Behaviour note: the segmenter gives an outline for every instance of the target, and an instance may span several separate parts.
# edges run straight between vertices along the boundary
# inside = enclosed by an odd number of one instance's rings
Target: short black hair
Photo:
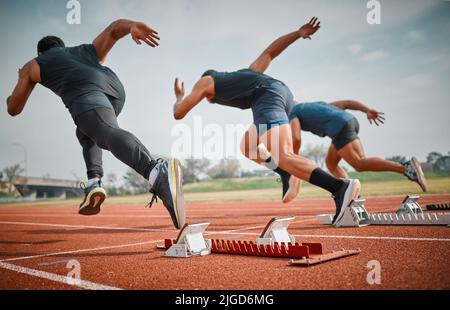
[[[202,78],[206,76],[210,76],[214,73],[218,71],[214,70],[210,69],[210,70],[205,71],[202,76]]]
[[[47,36],[43,38],[38,42],[37,49],[38,55],[43,53],[55,47],[65,47],[65,42],[64,44],[63,40],[58,37],[54,36]]]

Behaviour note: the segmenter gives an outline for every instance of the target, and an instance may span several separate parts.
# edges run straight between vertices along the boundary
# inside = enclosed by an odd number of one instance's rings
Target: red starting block
[[[204,223],[187,225],[181,230],[177,239],[166,239],[163,246],[157,246],[157,248],[166,250],[166,256],[175,257],[188,257],[202,255],[207,255],[210,253],[254,256],[284,258],[291,258],[290,264],[308,266],[360,253],[360,249],[354,250],[346,250],[336,251],[326,254],[323,253],[322,244],[318,243],[296,243],[294,237],[288,233],[287,229],[289,225],[294,219],[292,216],[287,218],[274,218],[267,224],[261,235],[256,242],[250,241],[232,240],[210,239],[205,240],[202,235],[209,223]],[[194,242],[199,244],[202,246],[194,246]],[[189,235],[195,232],[195,237]]]

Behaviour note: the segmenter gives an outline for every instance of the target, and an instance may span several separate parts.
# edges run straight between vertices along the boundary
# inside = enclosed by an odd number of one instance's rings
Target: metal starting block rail
[[[217,239],[205,240],[203,234],[210,223],[203,223],[186,225],[181,231],[177,239],[166,239],[163,246],[157,246],[157,248],[166,250],[165,255],[171,257],[186,257],[207,255],[211,253],[255,256],[285,258],[292,259],[290,264],[308,266],[360,253],[360,249],[354,250],[343,250],[325,254],[323,252],[322,244],[318,243],[296,243],[294,236],[290,235],[287,229],[289,225],[294,219],[294,217],[287,217],[285,218],[274,218],[269,222],[256,242],[251,241],[231,240],[223,240]]]
[[[450,210],[450,203],[443,203],[439,204],[430,204],[426,206],[427,210],[431,211],[442,210]]]
[[[364,206],[365,202],[365,199],[360,199],[354,200],[344,212],[342,219],[333,226],[337,227],[360,227],[370,225],[393,225],[416,226],[446,226],[450,225],[450,213],[423,213],[423,212],[418,202],[419,196],[408,195],[403,201],[396,213],[383,213],[369,214]],[[320,215],[316,217],[320,223],[329,225],[332,223],[333,215]]]

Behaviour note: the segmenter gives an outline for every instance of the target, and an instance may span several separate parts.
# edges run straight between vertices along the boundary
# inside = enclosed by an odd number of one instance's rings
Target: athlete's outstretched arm
[[[385,119],[384,114],[384,113],[370,108],[364,104],[360,102],[352,100],[343,100],[341,101],[336,101],[329,104],[331,104],[344,110],[351,110],[360,111],[366,114],[371,125],[373,121],[377,126],[379,126],[379,123],[384,124]]]
[[[320,27],[320,23],[315,16],[310,22],[302,26],[299,30],[292,32],[277,39],[251,64],[249,68],[254,71],[263,73],[269,66],[273,59],[275,59],[279,55],[289,46],[296,41],[301,38],[307,39],[311,39],[311,35],[313,35]]]
[[[40,82],[40,73],[39,66],[35,60],[31,60],[22,67],[18,72],[18,81],[11,95],[7,99],[7,106],[8,112],[11,116],[15,116],[21,113],[26,104],[28,99],[37,83]]]
[[[176,79],[174,88],[176,99],[173,109],[173,114],[175,119],[178,120],[183,119],[188,113],[192,109],[205,98],[210,94],[210,89],[213,83],[211,77],[203,77],[195,84],[191,92],[188,96],[184,97],[185,93],[184,86],[184,82],[180,83],[177,77]]]
[[[144,23],[123,19],[121,19],[114,22],[105,29],[93,42],[95,48],[101,64],[104,62],[108,54],[117,41],[129,34],[131,34],[132,39],[139,45],[143,42],[154,48],[159,45],[158,41],[159,39],[158,32],[148,26]]]

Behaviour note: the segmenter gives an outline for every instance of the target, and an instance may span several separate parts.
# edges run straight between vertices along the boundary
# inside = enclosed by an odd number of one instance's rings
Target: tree
[[[197,159],[191,158],[185,160],[183,166],[183,181],[185,184],[190,183],[194,183],[199,181],[199,176],[202,174],[207,172],[207,168],[209,167],[210,163],[211,162],[207,159]]]
[[[117,175],[114,173],[108,173],[105,178],[105,188],[109,195],[112,196],[116,196],[119,194],[119,190],[116,185],[117,179]]]
[[[407,160],[405,156],[398,155],[394,155],[396,156],[388,157],[385,159],[391,161],[396,162],[402,164],[406,162]]]
[[[233,178],[239,176],[240,166],[238,159],[226,158],[221,160],[218,164],[214,166],[207,171],[208,176],[209,176],[214,179],[223,178]]]
[[[427,163],[433,164],[434,165],[438,159],[442,157],[442,154],[441,154],[437,152],[430,152],[427,156]]]
[[[134,170],[133,169],[129,169],[126,173],[123,178],[124,178],[126,184],[134,194],[142,194],[148,192],[150,188],[149,181],[144,178]]]
[[[436,160],[436,161],[433,166],[433,168],[434,172],[439,173],[450,173],[450,156],[443,156]]]
[[[437,173],[449,173],[450,171],[450,152],[448,153],[449,155],[442,155],[441,153],[435,152],[430,152],[427,157],[427,163],[431,164],[433,168],[433,171]]]
[[[21,166],[20,164],[15,164],[15,165],[4,168],[3,172],[6,177],[6,181],[8,182],[8,191],[10,195],[12,193],[12,189],[13,183],[15,178],[21,174],[24,170]]]
[[[106,176],[106,186],[111,187],[115,187],[117,180],[117,175],[114,173],[108,173]]]
[[[302,152],[302,155],[314,161],[318,167],[323,168],[327,154],[327,150],[326,146],[322,145],[314,145],[308,144]]]

